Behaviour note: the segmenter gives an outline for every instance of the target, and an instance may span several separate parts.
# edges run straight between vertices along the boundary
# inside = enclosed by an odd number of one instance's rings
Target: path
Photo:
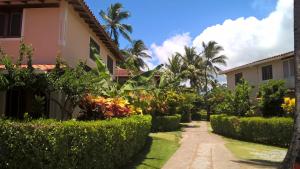
[[[271,169],[270,167],[258,166],[251,166],[243,161],[236,158],[233,155],[225,146],[225,143],[221,136],[208,132],[208,122],[193,122],[187,127],[185,129],[182,135],[181,145],[180,147],[164,166],[163,169],[259,169]]]

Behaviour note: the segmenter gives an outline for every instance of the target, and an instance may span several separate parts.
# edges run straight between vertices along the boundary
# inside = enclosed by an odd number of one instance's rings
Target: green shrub
[[[151,116],[134,116],[129,118],[100,121],[81,122],[75,121],[71,121],[59,122],[51,120],[39,120],[26,123],[0,120],[0,168],[25,168],[23,167],[36,169],[45,168],[59,168],[63,169],[82,168],[96,168],[111,169],[118,168],[127,163],[130,158],[139,151],[144,145],[151,128]]]
[[[278,146],[287,147],[289,144],[292,136],[293,126],[293,122],[292,118],[277,117],[272,118],[252,117],[248,117],[238,118],[234,116],[218,115],[212,115],[211,120],[211,125],[215,133],[221,134],[222,135],[249,141]]]
[[[178,115],[168,116],[154,116],[152,119],[152,130],[153,132],[166,131],[174,131],[179,129],[180,127],[181,116],[177,114]]]
[[[239,137],[239,120],[236,116],[218,115],[212,115],[210,119],[212,127],[214,132],[225,136],[232,137],[236,138]]]
[[[240,135],[243,139],[255,142],[273,145],[276,145],[286,147],[288,146],[291,140],[292,136],[293,126],[293,122],[292,118],[277,117],[271,118],[265,119],[267,118],[257,117],[251,117],[247,118],[241,118],[240,121]]]

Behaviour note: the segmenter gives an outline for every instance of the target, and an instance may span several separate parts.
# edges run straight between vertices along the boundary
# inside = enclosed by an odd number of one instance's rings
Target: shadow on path
[[[251,159],[247,160],[233,160],[233,162],[244,164],[248,164],[254,166],[258,166],[263,167],[261,166],[268,167],[278,167],[281,163],[282,162],[277,162],[265,160],[254,159]]]

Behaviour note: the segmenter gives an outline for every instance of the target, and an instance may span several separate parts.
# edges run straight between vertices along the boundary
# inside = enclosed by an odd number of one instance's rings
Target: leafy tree
[[[132,41],[132,47],[122,51],[125,57],[125,66],[132,74],[136,74],[140,73],[142,69],[148,68],[147,64],[145,63],[144,59],[151,58],[151,56],[146,52],[147,50],[147,48],[142,40]]]
[[[48,86],[48,93],[52,93],[54,92],[61,93],[65,99],[59,99],[51,94],[47,96],[53,101],[60,107],[63,120],[71,118],[73,113],[74,108],[78,105],[85,94],[90,92],[94,90],[93,80],[95,79],[95,74],[92,72],[88,72],[84,70],[84,66],[82,64],[78,64],[75,68],[73,68],[66,66],[64,67],[60,66],[51,71],[47,76]]]
[[[286,95],[287,90],[284,84],[286,83],[282,80],[269,80],[268,82],[264,83],[261,84],[259,88],[259,95],[258,97],[260,98],[259,102],[259,106],[262,112],[263,116],[267,117],[274,116],[283,116],[284,114],[284,112],[281,106],[282,102],[283,104],[285,93]]]
[[[252,105],[250,100],[250,96],[252,89],[252,88],[247,81],[243,80],[236,86],[236,87],[234,95],[233,105],[234,107],[234,115],[240,116],[244,116],[247,115],[252,108]]]
[[[123,11],[123,5],[120,3],[114,3],[116,4],[111,4],[105,13],[102,9],[100,12],[100,15],[103,19],[105,23],[104,27],[109,34],[111,39],[112,38],[115,42],[117,44],[119,44],[119,34],[120,34],[126,39],[131,42],[130,32],[131,34],[132,32],[132,27],[131,25],[122,23],[124,20],[129,18],[130,17],[130,13],[127,11]]]
[[[228,86],[223,86],[220,86],[212,88],[209,92],[207,96],[207,104],[211,105],[211,111],[216,114],[228,114],[232,115],[235,111],[234,102],[234,92],[233,92],[226,87]]]

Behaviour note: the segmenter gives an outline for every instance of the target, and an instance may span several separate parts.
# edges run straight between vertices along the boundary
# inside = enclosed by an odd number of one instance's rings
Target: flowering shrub
[[[120,97],[116,98],[106,98],[98,96],[97,97],[89,95],[86,95],[82,101],[80,105],[80,107],[82,110],[78,118],[80,120],[87,120],[106,119],[116,117],[127,117],[133,114],[142,114],[142,109],[138,107],[136,107],[130,104],[129,103],[126,99]]]
[[[281,106],[286,113],[288,115],[292,115],[295,111],[295,98],[285,97],[284,100],[284,102]]]

